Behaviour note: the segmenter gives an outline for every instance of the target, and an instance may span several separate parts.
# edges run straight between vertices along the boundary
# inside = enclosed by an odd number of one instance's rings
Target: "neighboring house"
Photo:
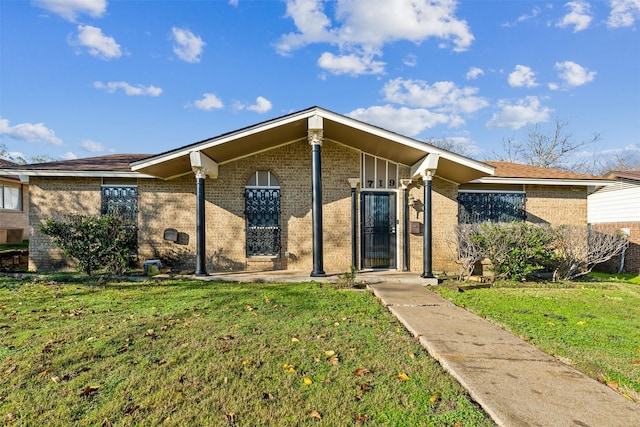
[[[29,199],[28,184],[21,182],[20,178],[16,176],[6,176],[0,173],[0,243],[11,243],[22,242],[22,240],[28,238],[29,221],[28,214],[28,209]],[[8,167],[14,167],[18,166],[17,164],[0,158],[0,169]]]
[[[30,221],[32,236],[30,243],[30,270],[48,270],[67,267],[67,260],[36,227],[41,221],[67,213],[100,214],[120,211],[137,223],[139,261],[158,258],[173,268],[189,268],[199,276],[215,270],[269,270],[278,269],[310,271],[311,277],[349,270],[352,264],[362,269],[378,268],[417,271],[429,279],[436,272],[457,270],[454,230],[459,221],[518,220],[552,224],[587,225],[587,197],[590,187],[609,183],[596,177],[500,162],[483,163],[318,107],[314,107],[156,155],[117,155],[17,167],[0,171],[29,178],[31,197]]]
[[[615,180],[615,184],[598,189],[588,197],[588,221],[594,230],[611,233],[622,232],[628,234],[629,244],[623,256],[616,257],[611,261],[600,267],[606,271],[618,272],[621,266],[624,271],[640,274],[640,170],[631,171],[613,171],[604,177]]]

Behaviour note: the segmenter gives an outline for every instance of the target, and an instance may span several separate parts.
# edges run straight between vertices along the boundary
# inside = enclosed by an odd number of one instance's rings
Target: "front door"
[[[362,214],[361,229],[361,246],[362,268],[396,268],[396,193],[362,192],[361,197],[361,210]]]

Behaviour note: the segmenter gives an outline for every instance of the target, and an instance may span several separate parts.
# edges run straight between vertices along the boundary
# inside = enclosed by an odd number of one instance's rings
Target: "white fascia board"
[[[0,171],[0,174],[12,176],[19,176],[21,180],[30,177],[92,177],[99,178],[103,177],[116,178],[156,178],[153,176],[136,172],[118,171],[79,171],[57,170],[14,170],[9,171]]]
[[[437,154],[441,157],[493,176],[495,168],[489,165],[439,148],[393,132],[344,116],[329,112],[325,110],[319,110],[318,114],[328,119],[372,134],[387,139],[391,140],[425,152],[425,154],[433,153]]]
[[[132,163],[131,166],[133,171],[161,163],[170,160],[188,155],[193,151],[200,151],[238,139],[296,121],[304,118],[313,116],[317,112],[314,110],[310,110],[297,115],[289,116],[269,122],[258,125],[222,136],[212,138],[205,140],[198,144],[186,147],[173,152]]]
[[[513,178],[491,177],[486,177],[471,181],[469,184],[513,184],[536,185],[585,186],[607,186],[615,184],[615,181],[593,179],[595,180],[583,179],[552,179],[530,178]]]

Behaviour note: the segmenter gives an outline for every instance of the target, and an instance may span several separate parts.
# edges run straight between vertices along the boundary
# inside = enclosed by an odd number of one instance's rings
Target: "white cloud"
[[[158,96],[162,93],[162,89],[151,85],[147,86],[139,85],[133,86],[128,83],[123,81],[117,82],[109,82],[105,83],[98,81],[94,82],[95,88],[104,90],[109,93],[115,93],[119,89],[123,90],[126,95],[131,96]]]
[[[530,14],[524,14],[520,16],[513,22],[508,22],[501,25],[504,27],[514,27],[519,24],[528,20],[533,19],[538,16],[541,12],[543,10],[539,7],[537,6],[532,9]]]
[[[239,0],[229,0],[229,5],[236,7],[238,6]]]
[[[63,145],[63,141],[55,135],[54,131],[48,128],[42,123],[22,123],[10,127],[9,120],[0,118],[0,136],[6,135],[7,136],[14,139],[30,142],[44,142],[59,146]]]
[[[550,119],[550,114],[552,110],[550,108],[541,106],[539,99],[535,96],[530,96],[520,100],[514,105],[504,100],[499,101],[498,105],[500,111],[493,114],[492,118],[487,122],[486,126],[490,128],[504,128],[519,129],[527,125],[547,121]]]
[[[530,67],[521,65],[516,65],[515,70],[509,74],[508,78],[508,82],[511,87],[534,87],[538,85],[535,79],[535,73]]]
[[[78,25],[77,29],[78,33],[76,37],[68,41],[71,45],[83,47],[87,49],[89,54],[100,59],[108,60],[120,57],[122,54],[119,43],[118,45],[114,38],[104,35],[100,28],[88,25]]]
[[[328,52],[324,52],[318,60],[318,65],[322,68],[336,75],[345,74],[356,76],[356,75],[369,74],[380,74],[384,72],[385,62],[375,61],[372,56],[360,56],[353,54],[337,56]]]
[[[260,96],[256,98],[256,103],[252,105],[247,105],[240,103],[236,103],[234,107],[238,110],[244,110],[253,111],[261,114],[270,111],[272,108],[272,103],[264,97]]]
[[[468,71],[465,76],[467,80],[474,80],[478,78],[479,76],[484,75],[484,71],[480,68],[476,67],[470,67]]]
[[[559,77],[563,79],[568,86],[580,86],[585,84],[594,80],[596,72],[590,71],[575,62],[569,61],[562,62],[557,62],[554,68],[559,71]]]
[[[408,136],[415,136],[427,129],[428,129],[440,124],[447,124],[451,119],[445,114],[434,113],[426,109],[413,109],[405,107],[397,108],[389,105],[357,109],[347,114],[347,116]]]
[[[458,88],[455,83],[446,81],[436,82],[432,85],[422,80],[417,80],[397,78],[386,83],[383,89],[385,100],[396,103],[406,105],[413,107],[432,108],[437,112],[446,113],[473,113],[487,106],[488,102],[484,98],[476,96],[478,89],[473,87],[468,87]]]
[[[466,22],[455,17],[456,2],[448,0],[402,0],[379,2],[373,8],[369,0],[340,0],[326,3],[321,0],[287,0],[287,17],[292,18],[298,31],[282,35],[275,46],[279,54],[288,55],[295,50],[313,43],[327,43],[337,46],[341,53],[337,55],[326,56],[321,60],[335,62],[336,58],[348,59],[352,61],[358,57],[367,59],[362,63],[368,63],[369,67],[356,68],[370,74],[377,68],[370,65],[383,66],[382,62],[373,61],[371,57],[382,55],[381,49],[385,44],[403,40],[410,41],[418,44],[430,38],[436,38],[442,41],[442,47],[451,47],[455,51],[463,51],[468,49],[474,38]],[[325,5],[330,5],[333,12],[333,21],[325,12]],[[341,69],[345,66],[334,68]]]
[[[73,160],[78,158],[78,156],[74,153],[70,151],[61,155],[60,158],[63,160]]]
[[[634,25],[635,21],[640,19],[640,0],[610,0],[611,11],[607,21],[607,25],[612,28],[629,27]]]
[[[79,14],[86,14],[95,18],[102,17],[106,11],[107,4],[107,0],[33,0],[34,4],[50,11],[69,21],[75,22]]]
[[[416,55],[412,54],[408,54],[403,60],[403,64],[409,67],[413,67],[417,65],[417,59]]]
[[[591,23],[593,19],[591,8],[590,4],[585,1],[579,0],[566,3],[565,7],[569,8],[570,12],[561,19],[555,26],[562,28],[573,26],[573,32],[575,33],[587,29]]]
[[[193,104],[189,104],[186,106],[192,106],[196,108],[201,110],[208,111],[215,109],[220,109],[224,107],[223,103],[215,94],[211,93],[205,93],[202,99],[194,101]]]
[[[96,153],[98,152],[102,152],[106,151],[105,147],[100,143],[95,141],[89,140],[83,140],[80,145],[83,149],[87,151]]]
[[[193,34],[191,30],[173,27],[172,30],[173,38],[174,42],[173,51],[179,58],[186,62],[192,63],[196,63],[200,62],[200,57],[206,44],[200,37]]]

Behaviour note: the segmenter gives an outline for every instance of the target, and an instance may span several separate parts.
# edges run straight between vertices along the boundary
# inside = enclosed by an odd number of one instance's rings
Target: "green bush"
[[[89,275],[100,269],[104,269],[110,273],[120,275],[125,272],[129,265],[131,253],[136,249],[136,233],[123,218],[112,216],[104,216],[100,217],[81,215],[68,215],[59,220],[49,219],[44,223],[40,224],[40,230],[43,234],[52,237],[54,244],[62,249],[65,254],[77,261],[79,270]]]
[[[551,266],[557,256],[555,249],[557,237],[553,227],[543,227],[523,222],[503,223],[486,223],[480,224],[476,233],[471,237],[472,241],[480,247],[482,252],[492,263],[495,278],[522,281],[532,273],[545,267]]]

